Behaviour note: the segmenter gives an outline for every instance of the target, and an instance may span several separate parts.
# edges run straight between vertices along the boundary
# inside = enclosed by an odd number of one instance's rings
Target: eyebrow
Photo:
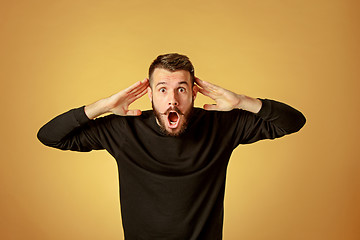
[[[156,87],[160,85],[165,85],[168,83],[164,82],[158,82],[156,85]],[[184,81],[182,81],[178,83],[178,85],[182,85],[183,84],[188,85],[188,82]]]

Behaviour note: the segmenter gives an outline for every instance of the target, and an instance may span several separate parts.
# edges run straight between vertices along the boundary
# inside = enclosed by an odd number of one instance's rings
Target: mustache
[[[162,115],[167,115],[171,112],[174,111],[178,113],[180,115],[185,115],[184,113],[179,110],[176,106],[171,106],[173,107],[169,107],[164,113],[159,113]]]

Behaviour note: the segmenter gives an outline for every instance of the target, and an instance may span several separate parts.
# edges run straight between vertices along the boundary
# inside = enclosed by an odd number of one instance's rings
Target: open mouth
[[[177,127],[179,123],[179,118],[180,120],[178,113],[176,112],[171,111],[168,115],[168,119],[169,127],[171,128],[175,128]]]

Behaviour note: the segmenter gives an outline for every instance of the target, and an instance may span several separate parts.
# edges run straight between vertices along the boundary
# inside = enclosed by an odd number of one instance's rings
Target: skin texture
[[[214,100],[217,104],[204,104],[204,110],[229,111],[236,108],[242,109],[250,112],[257,113],[260,111],[262,104],[259,99],[237,94],[214,84],[195,78],[195,84],[192,86],[189,72],[182,70],[171,72],[164,69],[156,68],[152,76],[152,87],[149,83],[149,79],[146,78],[142,81],[137,82],[125,89],[107,98],[102,99],[94,103],[85,106],[85,113],[89,119],[93,119],[105,113],[111,113],[124,116],[137,116],[142,114],[140,109],[129,110],[129,105],[141,97],[148,93],[151,102],[157,117],[158,124],[168,133],[175,136],[181,133],[186,127],[187,121],[193,108],[195,98],[198,92]]]
[[[172,136],[176,136],[182,133],[186,128],[188,120],[192,111],[198,88],[194,86],[191,81],[191,77],[189,71],[182,70],[171,72],[165,69],[159,68],[154,70],[152,77],[152,86],[148,88],[148,94],[154,110],[157,120],[163,131]],[[170,123],[172,119],[173,124]]]
[[[134,116],[141,115],[141,110],[137,109],[133,110],[128,109],[130,104],[141,97],[146,94],[148,85],[149,87],[149,82],[147,78],[143,80],[135,83],[129,87],[107,98],[102,99],[94,103],[85,106],[85,113],[89,119],[93,119],[105,113],[112,113],[117,115],[126,116]]]

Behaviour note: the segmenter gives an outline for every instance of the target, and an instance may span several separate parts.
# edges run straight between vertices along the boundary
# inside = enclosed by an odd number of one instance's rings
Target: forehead
[[[161,82],[167,84],[177,84],[181,82],[187,82],[190,86],[191,82],[191,77],[189,72],[185,70],[180,70],[172,72],[168,70],[160,68],[156,68],[153,73],[152,76],[152,86],[156,86],[157,84]]]

